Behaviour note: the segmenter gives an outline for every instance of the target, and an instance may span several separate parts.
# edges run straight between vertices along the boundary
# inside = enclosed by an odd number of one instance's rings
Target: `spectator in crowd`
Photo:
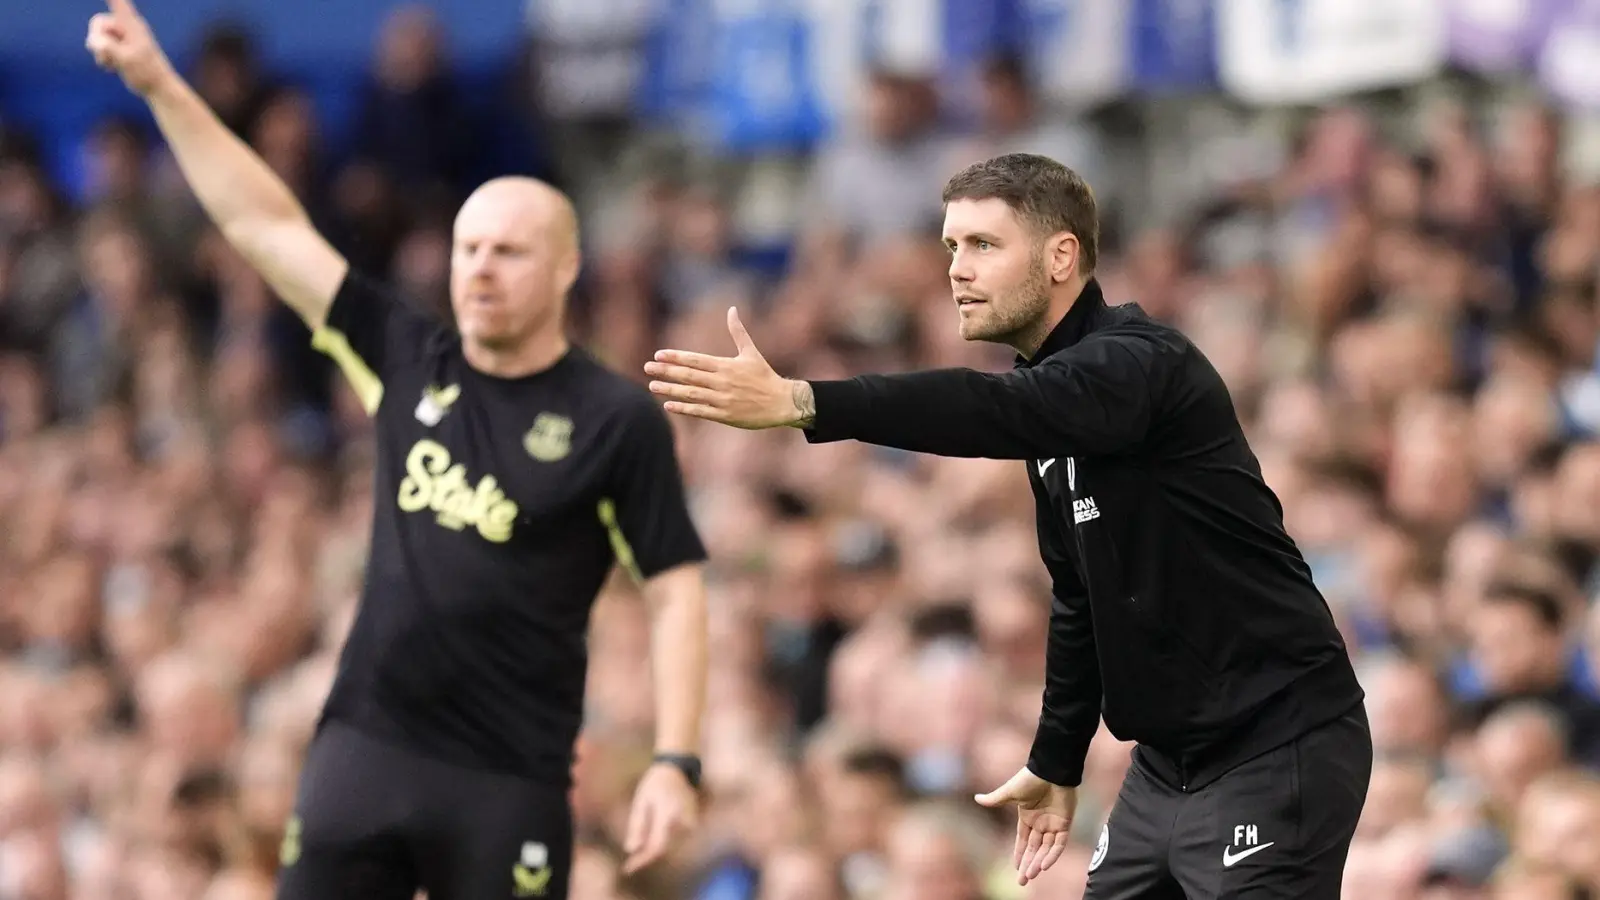
[[[1600,727],[1600,706],[1574,683],[1566,615],[1559,600],[1548,593],[1511,584],[1493,584],[1473,616],[1471,642],[1473,660],[1484,681],[1485,695],[1476,705],[1476,712],[1483,716],[1515,700],[1534,698],[1548,705],[1557,719],[1552,725],[1565,746],[1565,752],[1591,765],[1600,765],[1596,729]]]
[[[822,232],[838,231],[868,242],[929,228],[939,215],[938,198],[950,156],[950,139],[937,130],[938,99],[932,80],[917,73],[883,67],[872,72],[863,91],[856,128],[851,128],[843,138],[823,149],[815,163],[813,188],[808,192],[815,207],[812,226]]]
[[[466,182],[471,133],[461,111],[461,100],[450,77],[439,22],[428,9],[418,6],[401,7],[389,14],[378,40],[372,72],[363,96],[356,153],[378,165],[402,188],[412,190],[434,188],[457,189]]]
[[[216,110],[219,117],[235,134],[244,137],[252,131],[255,121],[265,104],[270,82],[265,76],[256,42],[248,30],[237,22],[218,22],[213,25],[201,39],[192,79],[196,89],[210,108]]]

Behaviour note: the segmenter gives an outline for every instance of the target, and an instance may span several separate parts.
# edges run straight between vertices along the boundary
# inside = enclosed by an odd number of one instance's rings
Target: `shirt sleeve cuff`
[[[857,379],[810,381],[815,405],[815,415],[812,425],[803,431],[809,443],[824,443],[850,439],[858,433],[858,423],[865,419],[870,403],[861,383]]]
[[[328,307],[325,316],[325,327],[347,334],[359,328],[362,324],[382,320],[382,310],[374,309],[383,305],[381,289],[374,281],[352,266],[347,271]]]
[[[1036,734],[1026,766],[1034,774],[1046,781],[1059,786],[1075,787],[1081,784],[1084,766],[1090,740],[1062,733],[1042,724]]]

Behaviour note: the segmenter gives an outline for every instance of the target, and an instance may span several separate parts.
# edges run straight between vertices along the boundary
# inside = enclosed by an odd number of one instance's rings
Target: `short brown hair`
[[[1081,247],[1079,271],[1086,275],[1094,273],[1098,254],[1098,214],[1092,189],[1078,173],[1057,161],[1041,155],[1016,153],[999,156],[972,165],[955,174],[945,185],[942,199],[945,204],[958,200],[981,200],[997,198],[1003,201],[1039,233],[1045,235],[1066,231],[1076,235]]]

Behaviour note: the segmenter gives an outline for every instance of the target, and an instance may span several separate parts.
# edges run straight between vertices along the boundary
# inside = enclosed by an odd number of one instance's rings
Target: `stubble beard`
[[[460,328],[458,317],[458,328],[464,340],[484,351],[499,356],[514,356],[535,340],[548,325],[554,313],[544,311],[497,328],[480,320],[475,328],[469,330]]]
[[[1035,333],[1040,329],[1049,306],[1049,285],[1042,252],[1035,252],[1031,258],[1027,277],[1015,291],[993,298],[988,304],[990,314],[985,321],[973,323],[973,327],[963,329],[963,337],[970,341],[983,341],[1003,344],[1018,348],[1037,343]]]

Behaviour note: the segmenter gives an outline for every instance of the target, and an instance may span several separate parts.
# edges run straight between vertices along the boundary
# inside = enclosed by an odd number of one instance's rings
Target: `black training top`
[[[323,714],[444,761],[567,784],[574,741],[581,722],[587,660],[586,635],[592,603],[615,562],[642,579],[706,556],[688,511],[670,427],[651,394],[575,348],[549,369],[509,380],[478,373],[466,363],[458,337],[442,323],[385,294],[375,283],[353,272],[341,287],[315,343],[340,363],[375,422],[377,451],[371,548],[362,599]]]
[[[1149,767],[1181,789],[1194,790],[1246,759],[1286,742],[1354,707],[1364,696],[1332,614],[1284,523],[1281,505],[1261,475],[1222,378],[1198,348],[1178,331],[1151,319],[1136,305],[1109,307],[1093,279],[1035,356],[1003,374],[954,369],[813,383],[816,411],[810,441],[850,439],[949,456],[1024,459],[1035,500],[1040,549],[1054,584],[1043,710],[1028,766],[1047,781],[1076,786],[1100,718],[1118,739],[1137,741]]]

